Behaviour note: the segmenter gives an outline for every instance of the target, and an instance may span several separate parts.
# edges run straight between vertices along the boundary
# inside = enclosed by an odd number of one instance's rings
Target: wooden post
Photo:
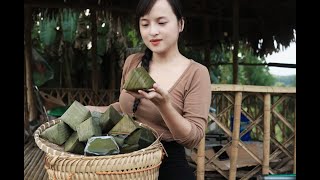
[[[96,20],[97,22],[96,14],[96,10],[92,9],[90,10],[91,16],[90,14],[91,22],[91,26],[92,32],[91,30],[92,38],[92,46],[91,50],[92,56],[92,79],[91,77],[92,83],[92,90],[93,88],[94,92],[97,92],[99,87],[99,81],[97,63],[97,25]]]
[[[32,22],[32,8],[28,7],[26,7],[24,12],[25,16],[24,37],[25,42],[24,46],[25,66],[25,76],[27,92],[27,111],[27,115],[28,121],[31,121],[35,119],[37,115],[37,112],[35,106],[34,96],[33,89],[32,70],[31,64],[32,56],[32,40],[31,36]]]
[[[203,29],[204,33],[203,40],[205,42],[204,47],[204,64],[209,70],[210,66],[210,37],[211,39],[210,30],[210,24],[208,16],[204,16],[203,19]],[[207,5],[207,0],[202,0],[201,3],[202,3],[201,6],[203,10],[206,10],[208,6]]]
[[[238,84],[238,58],[239,40],[239,0],[233,0],[233,47],[234,45],[233,54],[233,84]]]
[[[264,175],[268,175],[269,173],[269,165],[270,147],[270,120],[271,114],[270,110],[271,104],[271,95],[268,93],[267,92],[264,96],[264,120],[263,145],[263,157],[262,174]]]
[[[295,107],[294,112],[294,124],[295,122],[294,129],[294,162],[293,173],[296,174],[296,98],[294,102]]]
[[[235,95],[234,114],[233,128],[232,139],[231,151],[230,164],[229,176],[229,180],[234,180],[236,179],[237,165],[238,150],[239,142],[240,124],[241,110],[242,96],[242,92],[236,92]]]
[[[205,135],[201,140],[198,146],[197,157],[197,180],[204,180],[205,170]]]

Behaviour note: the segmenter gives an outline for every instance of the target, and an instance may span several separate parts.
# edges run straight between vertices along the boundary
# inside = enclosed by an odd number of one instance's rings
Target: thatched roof
[[[186,24],[184,37],[187,41],[186,45],[202,47],[213,47],[223,42],[232,43],[233,35],[233,31],[238,32],[237,39],[248,42],[258,55],[265,55],[274,52],[279,51],[281,46],[288,47],[290,42],[294,41],[294,29],[296,29],[296,0],[238,0],[238,6],[233,6],[234,0],[181,0],[184,8],[184,12],[186,19]],[[117,14],[121,14],[126,16],[130,15],[134,15],[136,5],[139,0],[45,0],[24,0],[25,7],[58,8],[66,7],[83,9],[86,8],[105,9],[110,10]],[[238,21],[233,18],[234,7],[238,7],[239,15],[239,28],[234,29],[233,23]],[[274,45],[274,39],[278,43],[276,47]],[[263,38],[263,42],[260,47],[259,43]]]

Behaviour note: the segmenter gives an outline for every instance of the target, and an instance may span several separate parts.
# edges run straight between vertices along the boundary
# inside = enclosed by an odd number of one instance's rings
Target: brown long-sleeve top
[[[156,106],[148,99],[142,98],[135,114],[135,116],[139,122],[143,123],[155,129],[164,141],[176,141],[188,148],[192,148],[196,146],[204,136],[211,99],[210,78],[208,70],[206,67],[190,59],[191,62],[181,76],[169,90],[168,92],[171,97],[171,102],[173,106],[177,111],[180,114],[191,123],[191,130],[187,137],[179,137],[175,135],[175,132],[169,130]],[[144,54],[135,54],[128,57],[125,62],[122,75],[119,102],[113,103],[113,107],[122,113],[130,115],[133,115],[132,109],[134,97],[126,92],[122,91],[122,87],[125,82],[130,71],[140,65],[141,57]]]

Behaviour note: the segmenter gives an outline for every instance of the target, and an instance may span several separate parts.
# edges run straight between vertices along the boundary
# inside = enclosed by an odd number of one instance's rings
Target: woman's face
[[[158,0],[154,5],[149,13],[141,17],[139,23],[140,32],[143,40],[145,44],[149,49],[155,53],[165,53],[177,47],[177,43],[179,35],[183,28],[183,22],[179,23],[176,16],[167,0]]]

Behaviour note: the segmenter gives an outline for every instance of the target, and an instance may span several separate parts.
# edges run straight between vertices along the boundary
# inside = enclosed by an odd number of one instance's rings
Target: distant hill
[[[276,80],[275,85],[275,86],[279,86],[294,87],[296,86],[296,75],[281,76],[273,75]]]

